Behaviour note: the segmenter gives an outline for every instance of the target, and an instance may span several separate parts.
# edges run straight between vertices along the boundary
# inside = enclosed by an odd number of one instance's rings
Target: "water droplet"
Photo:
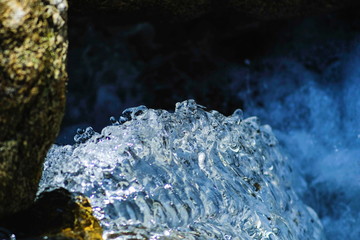
[[[111,124],[114,125],[118,124],[118,123],[115,117],[113,116],[111,116],[110,119],[109,119]]]
[[[272,229],[273,233],[277,235],[280,233],[280,229],[276,227],[275,227],[273,228]]]
[[[91,136],[94,134],[95,134],[95,132],[92,127],[87,127],[85,131],[85,133]]]
[[[86,142],[86,140],[90,139],[95,133],[95,132],[92,127],[87,127],[85,130],[80,128],[78,130],[77,128],[77,133],[74,137],[74,141],[77,143],[82,143]]]
[[[125,109],[122,113],[122,116],[120,116],[124,119],[120,119],[120,122],[131,121],[129,120],[135,119],[139,119],[140,116],[144,115],[144,113],[148,110],[146,106],[142,105],[141,106],[130,108]]]
[[[76,134],[83,134],[85,132],[84,129],[78,128],[76,132],[78,133]]]
[[[122,124],[129,120],[129,119],[123,116],[120,116],[119,119],[119,123]]]

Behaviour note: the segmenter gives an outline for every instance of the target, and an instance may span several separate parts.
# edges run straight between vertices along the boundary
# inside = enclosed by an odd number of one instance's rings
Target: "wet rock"
[[[48,149],[58,133],[64,110],[65,100],[65,88],[67,77],[65,66],[67,48],[66,23],[66,16],[67,4],[66,0],[50,1],[31,0],[27,1],[5,0],[0,0],[0,132],[0,216],[5,216],[24,209],[33,203],[41,174],[43,159]]]
[[[17,239],[43,239],[42,236],[45,236],[49,239],[99,240],[102,239],[102,230],[97,219],[93,217],[91,205],[85,196],[78,194],[70,193],[64,189],[57,189],[50,192],[45,192],[41,194],[36,202],[27,209],[0,220],[0,237],[11,239],[11,236]]]

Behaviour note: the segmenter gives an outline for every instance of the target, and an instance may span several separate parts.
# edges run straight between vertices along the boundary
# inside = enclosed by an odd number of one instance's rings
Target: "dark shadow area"
[[[356,7],[323,15],[268,21],[259,21],[230,10],[224,10],[187,21],[179,22],[165,22],[155,18],[150,22],[136,22],[142,17],[120,16],[114,13],[85,15],[70,11],[69,20],[69,46],[68,69],[70,79],[68,89],[68,105],[63,123],[63,129],[58,141],[70,143],[77,127],[93,126],[96,131],[108,124],[110,115],[119,116],[125,108],[143,104],[151,108],[172,109],[176,102],[191,98],[211,109],[216,109],[227,115],[232,113],[237,108],[243,108],[244,96],[239,96],[239,91],[257,85],[256,73],[272,66],[266,66],[260,61],[265,57],[277,55],[290,54],[304,62],[306,68],[319,73],[330,65],[337,61],[335,45],[340,41],[345,42],[351,41],[359,30],[360,21]],[[234,67],[240,71],[235,80],[231,73]],[[256,90],[250,94],[258,94]],[[307,53],[302,54],[304,48]]]

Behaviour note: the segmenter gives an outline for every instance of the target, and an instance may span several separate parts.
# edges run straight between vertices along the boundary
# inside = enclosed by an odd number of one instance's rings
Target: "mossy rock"
[[[22,1],[12,0],[0,0],[0,132],[0,217],[8,215],[26,208],[33,203],[41,175],[43,161],[47,151],[57,135],[63,115],[65,104],[65,90],[67,79],[66,64],[66,56],[68,43],[66,33],[66,19],[67,1],[51,1],[29,0]]]

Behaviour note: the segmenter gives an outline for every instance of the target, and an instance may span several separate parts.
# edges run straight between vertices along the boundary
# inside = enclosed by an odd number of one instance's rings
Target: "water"
[[[279,149],[277,140],[273,134],[270,126],[261,124],[256,117],[243,118],[242,110],[236,110],[232,115],[227,117],[216,111],[208,112],[193,100],[177,103],[175,112],[150,109],[142,106],[125,110],[119,119],[111,118],[112,125],[104,128],[99,134],[90,129],[79,130],[75,138],[77,144],[62,146],[54,145],[48,153],[40,186],[40,191],[63,187],[74,192],[81,192],[89,198],[94,209],[94,215],[100,220],[103,227],[105,239],[240,239],[284,240],[299,239],[325,239],[320,222],[315,212],[309,207],[304,205],[292,188],[294,180],[302,179],[291,168]]]
[[[290,57],[285,59],[282,57],[263,59],[268,68],[256,75],[256,87],[250,88],[249,93],[241,92],[240,96],[247,100],[251,95],[251,100],[247,101],[244,107],[246,113],[256,115],[271,125],[276,136],[289,159],[289,163],[303,176],[305,181],[298,181],[294,188],[301,198],[317,212],[323,224],[327,238],[333,240],[349,239],[354,240],[360,239],[360,204],[358,200],[360,195],[360,73],[359,69],[360,61],[360,41],[353,41],[350,51],[346,51],[338,47],[337,61],[319,73],[307,69],[304,62]],[[257,91],[256,95],[250,92]],[[310,53],[303,51],[304,55]]]

